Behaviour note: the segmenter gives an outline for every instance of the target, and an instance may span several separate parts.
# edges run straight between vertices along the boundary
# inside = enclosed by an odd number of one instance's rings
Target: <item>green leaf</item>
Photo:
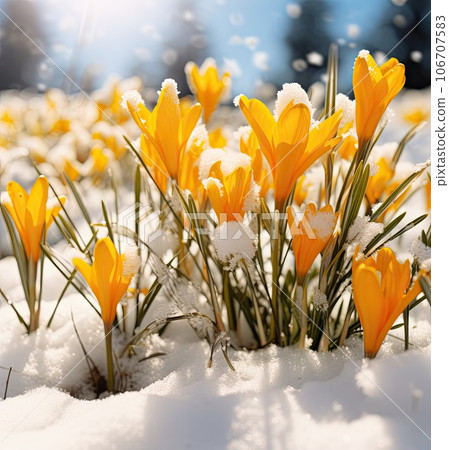
[[[371,216],[370,219],[372,222],[379,218],[388,208],[403,192],[412,182],[422,174],[426,167],[425,167],[408,176],[387,198]]]
[[[21,240],[15,230],[15,226],[5,206],[0,203],[1,210],[11,242],[13,254],[16,260],[24,292],[26,299],[29,304],[28,272],[28,262],[23,244]]]
[[[111,240],[113,243],[114,245],[114,237],[110,221],[108,215],[106,207],[104,203],[104,201],[101,201],[102,210],[106,225],[106,226],[108,230],[108,235]]]

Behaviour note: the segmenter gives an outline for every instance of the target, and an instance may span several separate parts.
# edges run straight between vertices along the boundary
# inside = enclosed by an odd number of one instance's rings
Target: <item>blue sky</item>
[[[189,22],[189,26],[195,30],[193,34],[207,42],[207,55],[215,57],[220,65],[225,61],[239,68],[240,76],[234,77],[233,94],[242,93],[251,94],[257,80],[269,81],[275,75],[281,73],[287,83],[293,77],[290,56],[284,42],[286,31],[299,11],[297,6],[306,3],[289,0],[132,0],[125,1],[89,0],[70,2],[62,0],[35,0],[43,26],[48,38],[46,51],[64,71],[68,72],[80,83],[87,68],[95,69],[97,84],[102,83],[112,72],[122,76],[132,75],[137,64],[149,67],[152,72],[152,85],[157,86],[162,80],[165,70],[171,68],[163,62],[170,59],[170,47],[167,54],[167,42],[175,35],[179,41],[184,39],[177,28],[182,21]],[[360,49],[355,32],[354,25],[358,26],[364,35],[368,34],[377,24],[387,6],[392,5],[390,0],[359,1],[356,8],[353,0],[330,0],[329,5],[327,27],[335,40],[344,40],[344,46],[353,41],[350,53],[352,61]],[[50,86],[57,81],[57,71],[44,61],[40,71],[40,87]],[[339,76],[350,77],[353,62],[343,61],[345,69]],[[190,4],[184,10],[178,6],[181,1]]]

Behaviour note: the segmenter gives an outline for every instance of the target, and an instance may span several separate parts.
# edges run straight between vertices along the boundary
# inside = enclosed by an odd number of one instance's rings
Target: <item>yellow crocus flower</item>
[[[158,188],[165,194],[167,189],[168,173],[166,168],[156,149],[146,137],[143,133],[141,136],[140,143],[141,156],[145,164],[150,170],[150,172]]]
[[[306,200],[310,186],[310,182],[306,184],[305,183],[305,175],[302,175],[302,176],[298,178],[295,189],[294,196],[294,200],[298,206],[301,206],[304,201]]]
[[[226,71],[220,78],[216,63],[213,58],[207,58],[200,68],[192,62],[186,64],[185,70],[188,83],[191,90],[202,107],[204,120],[206,124],[209,122],[210,117],[220,102],[226,92],[230,88],[231,79],[230,74]]]
[[[209,143],[210,147],[215,148],[224,148],[227,144],[227,140],[223,133],[222,128],[218,128],[208,133],[210,134],[209,135]]]
[[[94,249],[94,260],[92,266],[82,259],[76,258],[73,259],[73,263],[76,268],[84,278],[96,297],[100,306],[103,322],[108,325],[112,325],[116,314],[117,305],[127,290],[134,273],[124,273],[124,268],[123,259],[116,249],[110,238],[106,237],[98,240]]]
[[[270,166],[274,182],[274,196],[276,209],[283,211],[288,197],[297,179],[317,160],[328,152],[338,143],[341,138],[334,138],[336,134],[341,117],[341,110],[311,129],[311,115],[309,107],[303,103],[294,104],[294,99],[284,108],[277,121],[264,104],[255,98],[250,100],[242,94],[239,98],[239,105],[243,113],[257,137],[262,151]]]
[[[126,106],[132,117],[150,143],[154,146],[164,164],[168,176],[172,179],[177,181],[180,166],[187,142],[201,115],[201,105],[196,104],[189,108],[185,114],[181,113],[176,82],[171,79],[167,79],[162,84],[162,88],[159,94],[158,101],[152,112],[146,108],[140,96],[134,92],[130,94],[125,93],[123,102]]]
[[[430,116],[430,111],[428,110],[424,110],[420,108],[415,108],[403,114],[403,118],[407,121],[415,125],[428,120]]]
[[[326,205],[317,211],[315,203],[309,203],[306,208],[303,219],[300,222],[296,223],[292,208],[288,207],[288,220],[290,231],[292,235],[292,248],[295,256],[297,277],[297,281],[298,285],[303,285],[305,278],[318,254],[322,251],[332,236],[334,231],[338,216],[338,213],[334,213],[333,209],[331,205]]]
[[[377,203],[381,198],[385,192],[386,188],[391,181],[394,175],[394,171],[390,167],[386,160],[382,156],[377,162],[378,170],[376,174],[370,177],[368,183],[365,194],[367,198],[371,205]]]
[[[251,158],[251,165],[253,172],[253,176],[254,180],[260,187],[259,197],[265,198],[268,191],[272,186],[272,179],[270,171],[266,165],[257,137],[252,129],[248,136],[241,136],[240,141],[240,149],[242,153],[248,154]]]
[[[78,161],[70,161],[69,159],[65,159],[63,172],[64,171],[67,175],[71,181],[75,181],[79,179],[81,175],[81,173],[78,167]]]
[[[362,49],[355,61],[353,76],[353,87],[355,99],[356,130],[359,141],[359,149],[362,148],[370,141],[374,134],[378,124],[391,101],[401,90],[405,82],[405,69],[404,65],[399,63],[397,59],[392,58],[379,67],[371,56],[368,51]]]
[[[213,208],[219,220],[220,224],[229,221],[242,221],[244,214],[245,199],[250,192],[251,187],[252,173],[251,166],[239,167],[229,173],[223,174],[220,166],[222,161],[219,161],[212,166],[210,171],[211,177],[202,181]]]
[[[99,146],[95,146],[91,149],[90,154],[91,159],[92,157],[92,163],[91,172],[102,173],[104,172],[107,167],[108,163],[108,158],[105,153],[103,149]]]
[[[130,261],[127,260],[126,255],[120,255],[116,249],[111,239],[107,237],[98,240],[95,246],[93,256],[94,258],[92,266],[80,258],[74,258],[72,262],[76,268],[82,275],[92,290],[99,303],[104,327],[105,336],[108,373],[108,391],[112,392],[115,391],[113,360],[112,349],[112,328],[115,317],[118,304],[127,291],[131,280],[140,265],[140,260],[137,253],[133,252],[130,256]]]
[[[377,161],[378,171],[375,175],[371,176],[368,183],[365,194],[371,206],[386,198],[402,183],[403,179],[394,179],[395,173],[383,156]],[[405,190],[388,208],[379,218],[378,221],[383,221],[386,211],[396,211],[404,201],[410,189],[409,185]]]
[[[354,255],[352,269],[354,301],[364,333],[364,345],[365,357],[374,358],[379,350],[387,334],[398,317],[406,307],[421,291],[420,283],[416,282],[409,289],[410,281],[410,264],[408,260],[401,265],[397,260],[393,251],[388,248],[383,248],[378,252],[376,257],[372,256],[364,260],[359,260],[358,250]]]
[[[182,163],[178,177],[178,184],[181,189],[190,191],[197,202],[197,206],[201,209],[205,200],[205,192],[204,187],[199,177],[199,165],[198,167],[199,158],[204,150],[208,149],[208,136],[206,130],[205,133],[199,133],[190,139],[189,144],[184,154]]]
[[[39,260],[41,253],[40,245],[43,237],[45,238],[48,229],[51,225],[55,216],[57,216],[61,208],[60,203],[47,209],[48,189],[49,185],[48,181],[44,176],[40,176],[34,184],[29,194],[25,191],[21,185],[14,181],[9,182],[7,186],[7,192],[10,198],[4,204],[14,222],[23,244],[27,258],[35,263]],[[64,196],[58,198],[63,205],[66,201]]]

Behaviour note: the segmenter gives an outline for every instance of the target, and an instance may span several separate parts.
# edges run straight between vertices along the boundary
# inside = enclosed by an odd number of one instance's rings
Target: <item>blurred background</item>
[[[386,55],[396,57],[406,65],[406,88],[421,89],[430,85],[430,15],[423,19],[430,10],[430,0],[311,0],[307,1],[277,0],[140,0],[116,1],[110,0],[0,0],[0,89],[27,88],[40,92],[54,87],[63,89],[66,93],[77,92],[80,87],[87,91],[100,87],[113,73],[123,78],[136,75],[143,78],[146,87],[158,88],[165,77],[175,78],[183,95],[189,93],[185,82],[184,67],[186,62],[191,61],[201,64],[208,55],[214,57],[219,65],[233,74],[233,94],[254,95],[259,87],[267,84],[279,87],[285,82],[297,81],[305,88],[324,77],[329,43],[336,42],[339,46],[340,56],[339,91],[345,93],[351,90],[353,61],[360,49],[368,49],[379,62]]]

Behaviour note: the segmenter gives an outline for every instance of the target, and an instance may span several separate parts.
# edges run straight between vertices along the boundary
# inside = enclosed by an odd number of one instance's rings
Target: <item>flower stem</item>
[[[104,329],[106,345],[107,367],[108,376],[107,377],[107,387],[108,391],[112,393],[115,392],[114,368],[113,362],[112,345],[112,324],[104,323]]]
[[[329,323],[329,317],[327,313],[328,312],[324,312],[324,319],[323,317],[324,324],[323,328],[322,345],[322,351],[324,352],[328,352],[329,350],[329,336],[330,332]]]
[[[227,312],[228,318],[228,322],[229,330],[233,331],[237,331],[237,323],[235,310],[233,302],[231,296],[230,288],[229,271],[223,269],[223,300],[225,304]]]
[[[282,330],[283,326],[282,321],[282,307],[278,301],[278,289],[279,267],[279,261],[280,257],[279,253],[280,249],[279,242],[280,238],[279,233],[279,213],[276,209],[274,220],[274,229],[272,253],[272,318],[271,335],[274,331],[275,340],[278,345],[282,345]]]
[[[36,310],[36,298],[37,300],[36,291],[37,269],[37,263],[30,259],[29,258],[28,265],[28,293],[29,291],[28,305],[30,314],[29,333],[36,331],[39,325],[39,309]]]
[[[305,349],[305,342],[307,334],[308,315],[307,300],[307,285],[303,280],[298,287],[302,287],[302,291],[301,314],[301,321],[300,336],[299,343],[300,349]]]

